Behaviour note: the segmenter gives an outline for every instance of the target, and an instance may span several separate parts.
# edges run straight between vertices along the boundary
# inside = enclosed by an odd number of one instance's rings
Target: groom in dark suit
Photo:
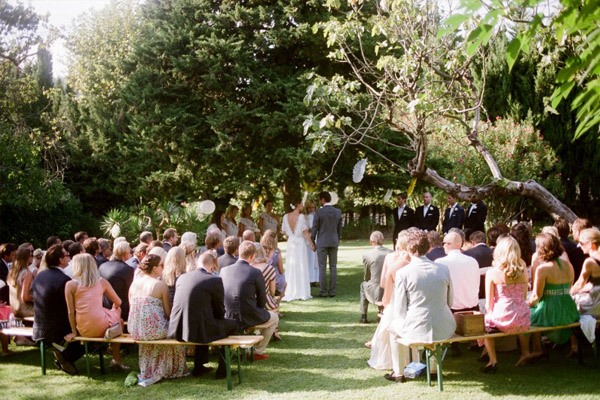
[[[324,191],[319,194],[319,199],[321,206],[317,211],[315,215],[311,232],[311,237],[316,246],[317,255],[319,267],[319,285],[320,283],[319,297],[335,297],[336,291],[337,261],[338,249],[342,226],[342,218],[341,211],[330,204],[331,200],[331,196],[329,192]],[[327,258],[329,258],[330,275],[329,280],[329,288],[327,288],[326,272]]]

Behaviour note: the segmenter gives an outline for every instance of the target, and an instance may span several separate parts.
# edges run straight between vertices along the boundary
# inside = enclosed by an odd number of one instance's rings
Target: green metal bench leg
[[[237,349],[237,357],[238,375],[238,379],[240,385],[242,382],[242,377],[241,358],[241,353],[242,349],[243,348],[239,347]]]
[[[102,345],[100,345],[99,348],[99,358],[100,370],[101,374],[105,374],[104,361],[104,350]]]
[[[88,377],[90,377],[90,371],[89,358],[90,356],[88,346],[88,342],[84,342],[85,359],[86,367],[86,372]]]
[[[40,343],[40,361],[41,365],[42,375],[46,375],[46,364],[45,349],[45,345],[43,340],[41,340]]]
[[[227,388],[228,390],[232,390],[232,384],[231,363],[231,354],[230,347],[228,346],[224,346],[225,360],[226,368]]]

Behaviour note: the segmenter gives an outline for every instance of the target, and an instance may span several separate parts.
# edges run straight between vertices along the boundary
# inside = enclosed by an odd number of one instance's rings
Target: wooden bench
[[[445,340],[437,341],[430,343],[413,342],[400,337],[396,340],[400,344],[410,348],[421,348],[425,350],[427,385],[431,387],[431,373],[430,358],[432,357],[436,360],[437,366],[437,382],[439,392],[443,391],[442,372],[443,374],[443,361],[446,348],[453,343],[468,342],[481,339],[491,339],[517,335],[520,334],[532,334],[555,330],[576,328],[580,327],[580,322],[576,322],[568,325],[549,327],[542,327],[532,326],[528,331],[520,333],[505,333],[501,332],[484,334],[471,336],[463,336],[455,334],[451,337]],[[582,362],[582,353],[580,350],[579,355],[579,361]],[[594,345],[594,352],[596,352],[595,342]],[[600,325],[599,319],[596,326]]]
[[[227,389],[231,390],[233,386],[232,382],[231,367],[231,350],[237,350],[238,380],[241,385],[242,382],[241,358],[239,349],[251,348],[264,338],[259,335],[249,335],[231,336],[208,343],[199,343],[181,342],[171,339],[164,339],[149,341],[142,341],[134,340],[127,333],[111,340],[106,340],[103,338],[91,338],[78,336],[73,339],[84,343],[85,353],[86,370],[88,377],[90,374],[88,342],[103,343],[136,344],[180,345],[193,346],[209,346],[224,347],[226,369]],[[20,336],[33,337],[33,327],[19,327],[17,328],[6,328],[2,329],[2,333],[9,336]],[[40,363],[42,375],[46,375],[46,346],[43,341],[40,341]],[[103,351],[99,351],[101,373],[104,373]]]
[[[241,335],[231,336],[208,343],[201,343],[181,342],[174,339],[145,340],[135,340],[127,333],[110,340],[102,338],[94,338],[78,336],[73,339],[84,344],[85,351],[86,373],[90,376],[89,355],[88,343],[103,343],[134,344],[143,344],[181,346],[205,346],[224,347],[226,371],[227,389],[231,390],[233,386],[232,382],[231,363],[231,350],[237,350],[238,379],[240,384],[242,383],[242,377],[240,349],[251,348],[263,339],[263,336],[257,335]],[[104,373],[103,351],[99,351],[101,373]]]

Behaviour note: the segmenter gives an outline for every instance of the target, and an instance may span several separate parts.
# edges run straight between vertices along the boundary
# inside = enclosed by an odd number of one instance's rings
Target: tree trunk
[[[532,199],[538,204],[555,219],[562,217],[571,223],[578,217],[573,211],[559,200],[545,188],[532,179],[524,182],[513,181],[503,178],[495,180],[485,185],[477,186],[469,186],[458,184],[440,176],[436,171],[427,167],[423,173],[416,171],[411,171],[411,175],[416,177],[432,185],[456,196],[463,201],[472,201],[476,199],[484,199],[488,197],[495,196],[519,195]]]

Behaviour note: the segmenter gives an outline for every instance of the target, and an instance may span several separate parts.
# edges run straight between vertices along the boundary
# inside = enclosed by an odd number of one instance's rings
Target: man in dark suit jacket
[[[233,264],[238,260],[237,256],[239,247],[239,239],[234,236],[228,236],[223,242],[224,254],[218,257],[218,264],[219,270],[223,269],[223,268]]]
[[[396,243],[398,236],[400,232],[409,228],[415,226],[414,216],[414,212],[406,203],[407,195],[403,191],[396,196],[397,203],[397,207],[393,209],[392,214],[394,222],[393,239],[393,244],[394,250],[396,247]]]
[[[477,200],[470,204],[465,213],[464,230],[466,235],[468,239],[471,232],[478,231],[485,233],[485,222],[487,215],[487,208],[485,204],[481,200]]]
[[[239,248],[239,258],[237,262],[223,269],[220,273],[224,285],[226,317],[237,320],[243,329],[259,325],[266,325],[260,329],[263,340],[257,344],[254,356],[255,361],[268,358],[268,354],[264,352],[278,324],[278,315],[265,309],[266,301],[266,291],[264,279],[260,270],[249,265],[254,259],[256,251],[255,244],[250,241],[243,241]]]
[[[432,199],[432,196],[430,192],[424,192],[423,197],[424,204],[418,207],[415,211],[415,215],[416,227],[422,230],[429,231],[436,230],[439,223],[440,216],[439,209],[431,203]]]
[[[228,336],[238,330],[237,321],[225,318],[224,295],[224,288],[222,279],[211,274],[216,268],[216,260],[211,253],[203,253],[198,260],[198,269],[186,274],[185,279],[177,279],[175,295],[169,324],[168,337],[175,340],[199,343],[208,343]],[[196,346],[194,358],[194,368],[191,375],[197,376],[211,370],[203,365],[208,361],[208,346]],[[220,354],[216,376],[218,380],[224,378],[226,373],[223,350],[218,348]]]
[[[342,218],[341,211],[331,205],[331,196],[329,192],[324,191],[319,194],[319,199],[321,206],[316,212],[311,230],[311,237],[316,249],[319,268],[319,297],[335,297],[336,291],[337,267],[338,248],[341,235],[342,225]],[[327,259],[329,259],[330,276],[329,277],[329,289],[327,286]]]
[[[77,341],[71,341],[63,351],[52,347],[52,343],[62,344],[64,337],[71,332],[65,295],[65,285],[71,279],[60,270],[67,266],[69,259],[69,253],[59,244],[50,247],[47,251],[45,257],[47,269],[38,273],[32,283],[31,288],[34,300],[34,312],[33,339],[37,342],[42,341],[54,352],[55,364],[58,368],[71,375],[78,374],[74,363],[85,354],[83,345]]]
[[[4,284],[0,289],[0,302],[5,302],[3,303],[9,304],[9,288],[7,282],[7,278],[9,271],[8,264],[13,262],[16,252],[17,246],[11,243],[5,243],[0,246],[0,280],[2,280]]]
[[[129,299],[128,297],[129,289],[133,281],[134,273],[134,269],[129,266],[125,261],[129,259],[131,253],[129,243],[124,240],[115,244],[114,248],[113,259],[101,265],[99,269],[100,275],[109,282],[122,302],[121,307],[121,317],[124,321],[128,321],[129,307]],[[112,303],[105,295],[103,302],[103,306],[108,309],[112,308]]]
[[[448,194],[447,198],[449,205],[446,209],[444,213],[444,217],[442,225],[442,231],[444,234],[448,233],[451,228],[457,228],[462,230],[463,226],[465,212],[461,205],[456,202],[456,197],[452,194]]]
[[[553,226],[557,228],[562,245],[569,258],[574,270],[574,277],[575,281],[579,278],[586,256],[578,245],[570,240],[569,241],[569,236],[571,229],[567,220],[560,218],[554,222]],[[575,228],[573,230],[574,238],[575,236]],[[577,236],[576,240],[578,240],[579,236],[577,231]],[[575,227],[575,221],[573,225]]]
[[[485,244],[486,236],[482,231],[475,231],[471,233],[469,240],[473,246],[464,252],[464,254],[475,258],[478,263],[480,269],[492,266],[493,256],[493,250]],[[485,274],[480,275],[479,295],[479,299],[485,298]]]

